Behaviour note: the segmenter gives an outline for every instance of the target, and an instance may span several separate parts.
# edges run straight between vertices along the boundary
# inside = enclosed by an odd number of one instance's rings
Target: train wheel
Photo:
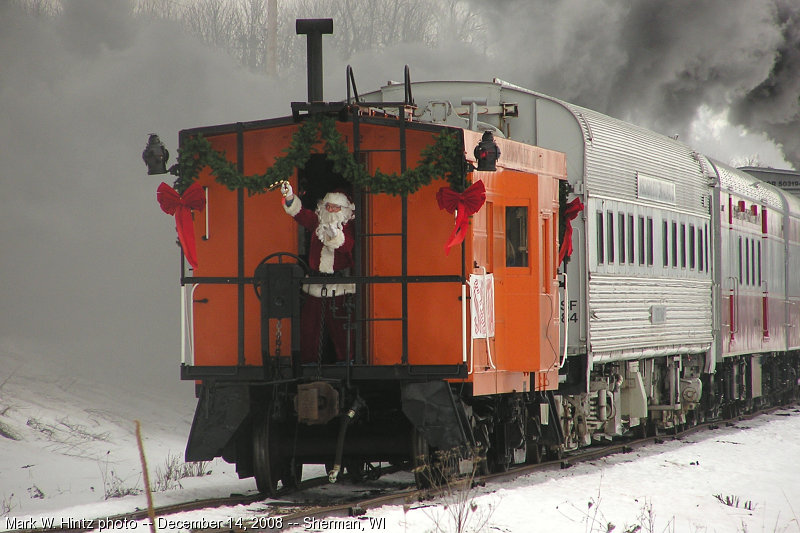
[[[273,496],[277,495],[277,484],[283,470],[277,448],[277,439],[275,433],[276,424],[272,422],[267,414],[262,414],[256,421],[253,428],[253,465],[255,481],[259,492]]]
[[[367,476],[367,465],[365,462],[357,460],[350,461],[346,461],[344,466],[346,470],[350,480],[354,483],[359,483],[363,481]]]
[[[663,428],[659,427],[659,422],[652,416],[647,418],[645,423],[643,424],[644,430],[642,437],[657,437],[661,435],[664,435],[665,431]]]
[[[538,464],[542,462],[543,454],[543,447],[536,442],[528,442],[526,448],[526,464]]]
[[[527,416],[526,420],[525,435],[526,433],[525,444],[525,458],[527,464],[538,464],[542,462],[543,455],[547,452],[543,444],[541,446],[542,434],[541,425],[537,417]],[[532,410],[528,407],[529,414]]]
[[[546,459],[554,461],[559,461],[563,458],[564,454],[564,450],[563,446],[559,445],[560,446],[553,446],[549,448],[546,452]]]
[[[283,487],[290,489],[294,489],[298,488],[302,480],[303,464],[296,461],[297,460],[293,458],[283,465],[281,480]]]
[[[497,423],[494,428],[494,435],[490,441],[490,445],[487,456],[488,462],[488,466],[490,473],[506,472],[512,466],[513,450],[508,444],[508,424],[501,423]]]

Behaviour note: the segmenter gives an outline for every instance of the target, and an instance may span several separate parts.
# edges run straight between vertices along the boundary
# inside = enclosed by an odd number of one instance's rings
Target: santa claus
[[[294,194],[288,182],[281,185],[284,210],[311,233],[308,262],[314,277],[331,277],[331,283],[303,285],[303,289],[308,295],[301,311],[301,359],[303,363],[317,362],[323,356],[324,334],[328,334],[334,345],[337,362],[352,360],[347,348],[352,345],[352,336],[348,343],[349,330],[345,318],[345,295],[355,293],[355,284],[337,282],[337,278],[348,275],[353,263],[354,232],[351,222],[355,215],[355,207],[346,193],[341,190],[330,191],[318,203],[315,211],[303,207],[301,201]]]

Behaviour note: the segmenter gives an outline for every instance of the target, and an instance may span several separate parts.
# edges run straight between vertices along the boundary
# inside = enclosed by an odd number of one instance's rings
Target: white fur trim
[[[293,196],[291,204],[287,206],[286,198],[283,199],[282,202],[283,207],[286,213],[293,217],[299,213],[302,208],[302,202],[295,196]]]
[[[354,204],[350,202],[348,198],[344,193],[336,192],[330,192],[325,195],[322,201],[324,203],[329,203],[334,204],[340,206],[344,208],[354,209]]]
[[[355,284],[343,284],[333,283],[324,285],[316,284],[311,284],[303,285],[303,292],[312,296],[320,298],[322,297],[322,291],[324,287],[326,291],[325,297],[329,297],[338,296],[346,294],[355,294],[356,290]]]
[[[323,241],[323,244],[327,247],[332,249],[336,249],[343,245],[345,241],[345,236],[343,231],[339,230],[333,237],[329,238],[326,237]]]
[[[334,257],[334,249],[327,246],[323,246],[321,251],[320,260],[319,271],[323,273],[333,273]]]

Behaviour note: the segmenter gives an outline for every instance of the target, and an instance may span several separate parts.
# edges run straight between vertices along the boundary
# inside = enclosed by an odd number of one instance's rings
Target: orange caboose
[[[558,360],[557,289],[556,269],[558,214],[558,180],[565,177],[565,162],[562,154],[498,138],[502,156],[496,172],[470,171],[465,179],[485,184],[486,202],[472,217],[461,249],[448,252],[444,247],[454,229],[455,217],[438,206],[436,192],[448,183],[437,180],[406,196],[362,192],[356,215],[359,260],[353,276],[359,284],[364,316],[353,319],[361,337],[353,363],[358,366],[446,366],[467,368],[466,380],[475,384],[476,394],[556,389],[549,375]],[[207,199],[205,209],[194,216],[198,265],[182,278],[187,291],[188,354],[184,362],[184,376],[193,379],[228,368],[262,368],[265,356],[274,356],[277,320],[268,329],[273,345],[269,354],[262,353],[260,307],[257,291],[247,288],[260,261],[276,251],[303,257],[306,237],[282,210],[278,191],[249,196],[245,190],[231,191],[206,167],[198,180]],[[401,167],[419,161],[421,152],[445,128],[409,123],[360,117],[360,146],[353,148],[353,123],[337,123],[337,130],[370,170],[401,174]],[[272,122],[262,124],[221,126],[182,132],[185,137],[202,135],[243,170],[243,174],[257,174],[283,155],[299,124]],[[483,302],[495,319],[494,336],[472,340],[472,307],[462,299],[462,288],[471,301],[468,274],[494,275],[494,301]],[[296,190],[309,189],[308,195],[326,188],[325,182],[340,184],[343,178],[329,173],[322,155],[313,155],[314,172],[299,172],[308,183],[300,185],[296,174],[291,180]],[[474,163],[471,153],[481,135],[467,130],[455,130],[469,164]],[[281,326],[282,355],[292,354],[291,323]],[[531,373],[543,374],[529,384]],[[241,153],[242,164],[230,155]]]
[[[193,212],[196,267],[183,260],[183,379],[196,380],[199,402],[186,453],[187,460],[206,460],[219,456],[236,463],[240,476],[255,476],[260,489],[273,492],[279,480],[285,485],[297,483],[303,463],[327,463],[334,479],[344,466],[355,476],[377,460],[404,461],[444,447],[481,448],[499,468],[524,459],[531,440],[538,454],[543,435],[517,434],[526,408],[553,406],[542,392],[557,389],[559,350],[557,259],[560,180],[566,179],[565,155],[504,139],[494,139],[501,154],[496,171],[476,171],[473,150],[482,137],[478,132],[412,121],[399,104],[397,115],[357,104],[279,119],[181,131],[182,160],[196,165],[197,175],[181,174],[178,190],[193,182],[202,187],[205,206]],[[271,168],[291,168],[286,176],[302,205],[313,210],[326,190],[346,190],[355,207],[353,265],[332,279],[308,267],[311,234],[283,211],[280,191],[265,188]],[[331,342],[320,337],[318,359],[301,361],[301,311],[310,286],[355,286],[334,311],[348,333],[347,360],[331,356]],[[486,196],[460,229],[455,226],[465,215],[464,195],[483,187]],[[502,422],[505,431],[486,428],[486,412],[499,411],[501,405],[518,414]],[[444,192],[454,203],[450,213],[438,199]],[[206,143],[203,154],[192,152],[198,140]],[[374,181],[353,181],[354,174]]]

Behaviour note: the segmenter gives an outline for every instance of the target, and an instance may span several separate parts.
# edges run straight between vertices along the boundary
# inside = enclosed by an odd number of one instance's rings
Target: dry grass
[[[176,454],[169,453],[166,458],[162,467],[157,467],[155,474],[155,481],[153,485],[153,491],[158,492],[183,488],[179,480],[191,477],[202,477],[211,473],[208,469],[209,463],[204,461],[196,462],[185,462]]]

